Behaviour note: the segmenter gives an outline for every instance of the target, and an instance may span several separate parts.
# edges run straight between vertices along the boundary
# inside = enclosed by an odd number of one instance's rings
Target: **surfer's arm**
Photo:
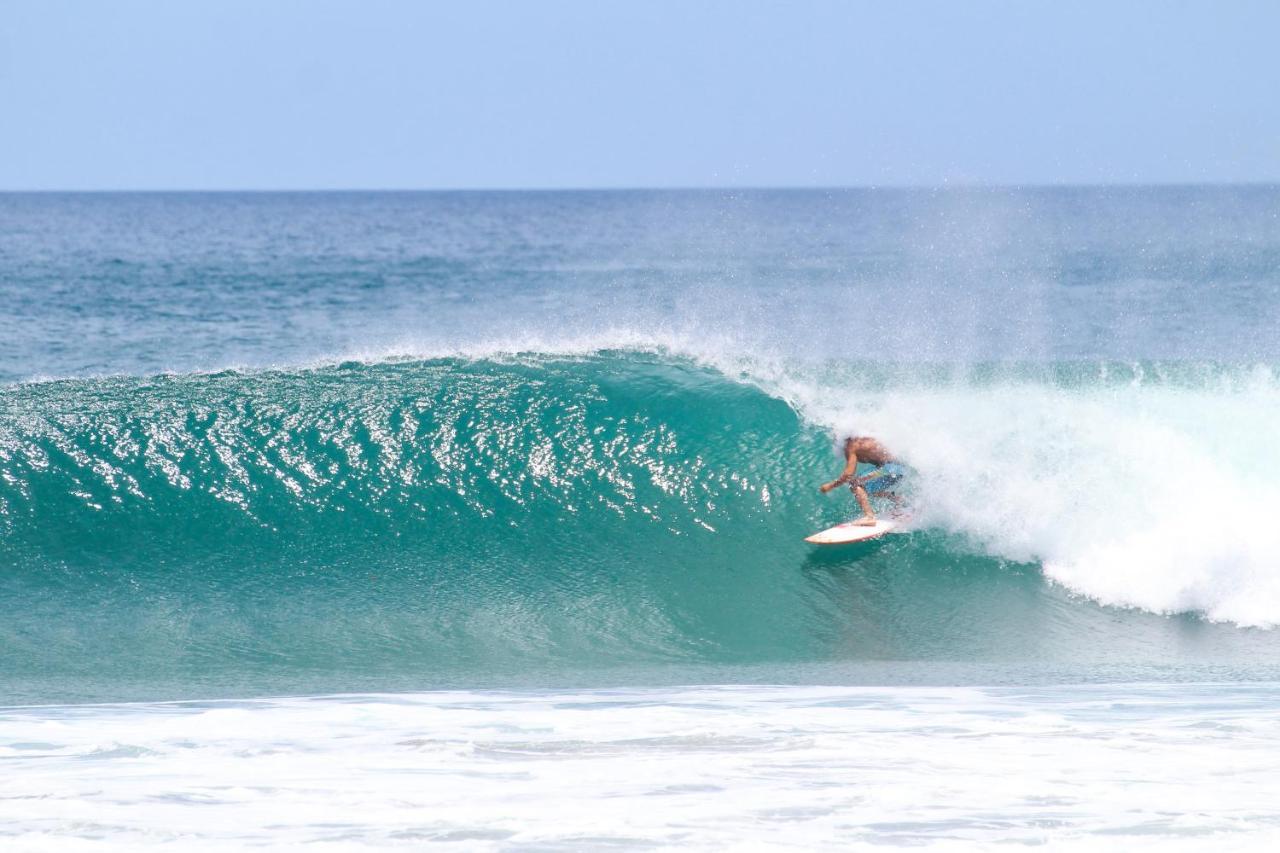
[[[826,493],[851,480],[855,473],[858,463],[856,453],[850,452],[847,457],[847,463],[841,475],[836,479],[821,486],[819,491]]]

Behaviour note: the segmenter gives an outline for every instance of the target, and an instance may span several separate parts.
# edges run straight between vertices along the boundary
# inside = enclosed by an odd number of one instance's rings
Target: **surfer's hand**
[[[838,481],[833,481],[821,485],[819,488],[821,493],[825,494],[836,488],[839,483]]]

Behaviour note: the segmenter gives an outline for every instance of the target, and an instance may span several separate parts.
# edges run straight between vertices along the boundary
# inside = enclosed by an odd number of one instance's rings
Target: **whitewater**
[[[1250,849],[1271,845],[1280,815],[1255,796],[1280,758],[1272,726],[1280,671],[1280,503],[1279,190],[1267,187],[867,191],[0,195],[0,755],[7,761],[2,837],[23,849],[322,845],[336,849],[431,842],[463,848],[733,847],[751,840],[806,847],[906,845],[964,849],[1001,842]],[[816,491],[841,468],[836,441],[849,433],[876,435],[910,465],[908,531],[865,546],[814,550],[802,536],[851,516],[852,497]]]
[[[956,688],[718,687],[542,693],[460,692],[6,710],[0,713],[0,727],[26,740],[3,755],[20,781],[6,777],[0,807],[0,840],[29,850],[134,849],[165,845],[200,850],[397,847],[455,849],[735,848],[744,845],[801,849],[883,849],[885,845],[944,850],[1049,844],[1053,849],[1266,850],[1277,841],[1271,786],[1277,730],[1275,687],[1224,685],[1194,688],[1131,687],[1119,703],[1113,688],[969,689]],[[78,825],[80,844],[49,829]]]

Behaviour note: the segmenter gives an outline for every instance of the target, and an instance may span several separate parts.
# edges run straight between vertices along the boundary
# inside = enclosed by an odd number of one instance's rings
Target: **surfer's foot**
[[[866,527],[875,526],[877,522],[877,518],[871,515],[867,515],[853,522],[853,526],[864,526]]]

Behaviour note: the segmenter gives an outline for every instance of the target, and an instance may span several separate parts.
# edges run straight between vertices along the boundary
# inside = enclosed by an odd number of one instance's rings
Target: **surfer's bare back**
[[[825,494],[844,484],[848,484],[863,512],[863,517],[852,523],[858,526],[873,526],[877,520],[863,482],[866,478],[856,478],[857,465],[862,461],[879,467],[884,466],[895,461],[893,455],[884,445],[874,438],[864,436],[858,437],[849,436],[845,439],[843,447],[846,463],[842,473],[838,478],[820,486],[820,491]]]

